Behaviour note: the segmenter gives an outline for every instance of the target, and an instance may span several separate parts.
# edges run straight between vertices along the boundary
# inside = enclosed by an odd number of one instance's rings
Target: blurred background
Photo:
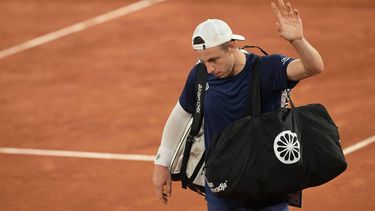
[[[270,7],[270,1],[260,0],[208,0],[204,1],[190,0],[140,1],[130,0],[14,0],[10,1],[0,0],[0,211],[32,210],[206,210],[204,198],[188,190],[182,190],[179,183],[175,183],[169,204],[165,207],[154,195],[151,181],[153,161],[142,161],[45,156],[2,153],[1,149],[10,148],[149,155],[153,156],[157,150],[164,125],[181,92],[187,76],[196,59],[191,47],[191,35],[197,24],[208,18],[219,18],[225,20],[235,33],[243,35],[248,39],[242,45],[258,45],[270,53],[278,53],[298,57],[292,47],[277,35],[275,24],[276,20]],[[326,106],[340,130],[342,147],[346,148],[360,142],[374,139],[375,131],[374,65],[375,49],[375,2],[370,0],[293,0],[291,5],[299,10],[303,21],[305,38],[322,54],[325,66],[325,73],[299,83],[292,93],[295,104],[321,103]],[[324,185],[304,191],[303,208],[294,210],[372,210],[375,206],[374,157],[375,145],[371,144],[346,156],[349,168],[336,179]]]

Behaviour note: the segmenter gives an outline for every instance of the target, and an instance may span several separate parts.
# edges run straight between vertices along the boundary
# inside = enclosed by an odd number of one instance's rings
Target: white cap
[[[217,19],[209,19],[199,24],[195,30],[192,37],[192,45],[194,50],[203,50],[207,48],[210,48],[218,46],[227,42],[231,40],[245,40],[245,37],[244,37],[240,35],[233,34],[232,31],[228,25],[228,24],[221,20]],[[202,39],[203,44],[194,44],[194,40],[198,38],[197,37],[203,38]]]

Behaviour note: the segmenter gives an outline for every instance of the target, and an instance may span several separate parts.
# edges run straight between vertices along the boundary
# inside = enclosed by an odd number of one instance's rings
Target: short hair
[[[229,41],[224,43],[220,45],[219,44],[220,49],[221,49],[226,52],[228,51],[231,45],[230,45],[233,40],[231,40]]]

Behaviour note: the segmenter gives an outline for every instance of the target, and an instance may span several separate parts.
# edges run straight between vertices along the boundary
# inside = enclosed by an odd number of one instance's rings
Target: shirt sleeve
[[[298,82],[299,81],[293,81],[288,79],[287,76],[287,68],[290,62],[291,62],[295,59],[282,55],[278,54],[272,54],[274,55],[267,56],[262,59],[262,64],[260,64],[265,66],[262,70],[262,80],[264,84],[271,85],[273,91],[277,91],[281,90],[290,89],[294,87]]]
[[[190,72],[189,74],[183,90],[180,96],[179,101],[183,109],[187,112],[191,114],[193,114],[195,109],[196,94],[196,90],[197,70],[197,66],[194,66]]]

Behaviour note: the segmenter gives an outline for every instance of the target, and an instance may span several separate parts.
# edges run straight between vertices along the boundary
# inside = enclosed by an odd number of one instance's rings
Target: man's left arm
[[[299,59],[294,60],[288,65],[287,70],[287,75],[289,80],[298,81],[311,76],[318,74],[322,72],[324,68],[323,62],[321,57],[317,50],[303,38],[303,39],[299,40],[295,40],[291,43],[296,50],[299,55]]]
[[[311,76],[318,74],[322,72],[324,68],[323,62],[321,57],[317,50],[304,38],[303,33],[302,21],[300,17],[299,13],[297,9],[293,9],[290,3],[284,4],[283,0],[278,0],[278,7],[272,2],[271,6],[278,20],[276,24],[279,35],[286,40],[290,42],[295,49],[299,56],[299,59],[294,60],[288,65],[287,70],[287,76],[289,80],[298,81]]]

